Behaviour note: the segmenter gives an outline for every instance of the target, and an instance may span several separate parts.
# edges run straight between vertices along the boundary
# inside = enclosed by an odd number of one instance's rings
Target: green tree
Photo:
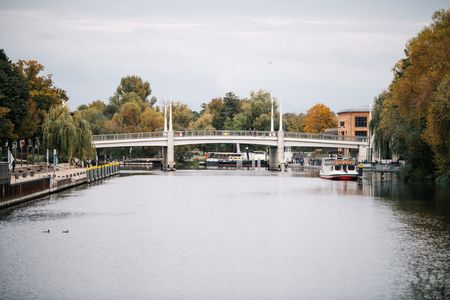
[[[50,109],[48,116],[44,121],[43,126],[43,138],[44,146],[48,149],[55,149],[58,151],[60,159],[70,161],[71,159],[76,157],[83,160],[90,158],[94,152],[92,144],[92,137],[90,128],[88,122],[82,119],[81,114],[75,113],[73,117],[65,106],[55,106]]]
[[[305,123],[305,115],[302,113],[298,114],[298,115],[294,113],[285,113],[284,115],[283,113],[283,118],[285,129],[286,131],[295,132],[302,132],[304,131]]]
[[[392,158],[391,148],[392,150],[392,134],[386,134],[386,124],[382,127],[382,115],[385,108],[385,104],[389,104],[384,102],[388,97],[387,92],[383,92],[378,96],[374,99],[374,105],[372,109],[372,114],[370,124],[370,128],[374,141],[374,147],[377,152],[381,158]],[[386,122],[386,120],[383,121]]]
[[[144,82],[139,76],[132,75],[128,76],[122,78],[114,96],[110,98],[110,102],[120,107],[122,105],[126,102],[132,100],[136,100],[137,97],[140,101],[149,103],[148,98],[152,91],[149,82],[147,81]],[[130,97],[130,94],[134,95]]]
[[[209,111],[205,111],[197,120],[191,122],[189,126],[190,129],[195,130],[213,130],[215,129],[212,125],[213,116],[212,115]]]
[[[97,100],[87,105],[83,105],[78,108],[78,112],[82,118],[88,122],[93,134],[101,134],[112,133],[108,128],[110,127],[108,123],[108,118],[102,113],[105,109],[106,105],[101,100]]]
[[[30,137],[30,133],[21,131],[21,125],[30,114],[28,103],[29,95],[27,82],[17,67],[8,58],[3,49],[0,49],[0,107],[4,108],[2,111],[3,116],[0,120],[3,124],[0,127],[4,128],[1,139],[12,139],[26,137]],[[11,131],[11,123],[13,127]]]
[[[134,101],[129,101],[122,105],[118,113],[114,115],[112,120],[117,132],[135,132],[140,122],[141,108],[138,102]]]
[[[1,119],[0,126],[0,137],[8,139],[11,139],[15,137],[14,130],[14,125],[10,120],[6,118],[6,116],[10,110],[9,108],[1,107],[0,108],[0,121]]]
[[[173,113],[173,129],[176,130],[185,130],[189,128],[189,125],[192,120],[193,116],[193,114],[191,110],[187,105],[180,102],[175,102],[172,107]]]

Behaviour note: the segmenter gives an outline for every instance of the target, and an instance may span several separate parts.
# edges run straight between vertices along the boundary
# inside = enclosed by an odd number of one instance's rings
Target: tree
[[[122,105],[119,112],[114,115],[112,120],[117,132],[135,132],[140,122],[141,108],[138,102],[134,101],[129,101]]]
[[[305,123],[305,115],[301,113],[297,115],[298,114],[292,113],[285,113],[284,115],[283,113],[283,118],[285,129],[286,131],[295,132],[302,132],[304,131]]]
[[[131,75],[133,76],[127,76],[122,78],[114,96],[110,98],[110,102],[120,107],[124,103],[131,100],[135,100],[139,99],[141,103],[142,102],[148,102],[148,98],[152,91],[149,82],[147,81],[144,82],[139,76]],[[130,94],[134,94],[131,98]]]
[[[392,158],[391,148],[392,150],[392,134],[387,135],[383,128],[387,128],[382,122],[382,115],[386,105],[389,103],[384,101],[389,97],[387,92],[383,92],[378,96],[374,100],[374,105],[372,110],[372,114],[370,124],[370,128],[374,141],[374,147],[377,152],[381,158]],[[383,121],[384,122],[388,121],[385,118]]]
[[[212,125],[213,116],[212,115],[209,111],[205,111],[196,121],[192,121],[189,126],[190,129],[193,130],[213,130],[215,129]]]
[[[70,160],[75,157],[84,160],[92,157],[94,150],[92,144],[92,137],[88,122],[82,119],[81,115],[77,113],[72,117],[67,108],[63,106],[56,106],[51,108],[43,124],[43,138],[44,146],[48,149],[56,149],[58,152],[61,160]]]
[[[0,49],[0,107],[3,107],[2,112],[3,116],[1,120],[4,129],[2,134],[1,139],[13,139],[21,137],[29,137],[29,133],[21,131],[21,125],[30,113],[28,103],[29,95],[27,82],[17,67],[8,58],[3,49]],[[11,123],[13,127],[11,129]]]
[[[41,74],[44,70],[44,66],[35,60],[24,61],[26,60],[20,60],[15,64],[18,69],[26,80],[28,84],[29,98],[27,102],[29,109],[29,113],[26,118],[26,122],[23,122],[25,126],[23,130],[29,137],[41,132],[41,125],[47,113],[52,107],[60,105],[69,100],[65,90],[55,87],[52,78],[52,74],[42,75]]]
[[[185,130],[189,128],[189,125],[192,120],[193,115],[191,110],[187,105],[180,102],[176,102],[172,104],[173,118],[173,126],[174,130]]]
[[[11,139],[15,137],[14,130],[14,125],[10,120],[6,118],[6,116],[10,110],[9,108],[1,107],[0,108],[0,120],[2,120],[0,123],[0,137],[8,139]]]
[[[77,157],[81,160],[86,160],[94,156],[95,150],[92,144],[92,133],[89,124],[79,113],[75,113],[72,118],[74,124],[76,128],[76,133],[74,141],[75,145],[73,153],[73,157]]]
[[[220,98],[214,98],[207,104],[206,108],[208,111],[212,116],[212,126],[217,129],[219,130],[223,129],[225,119],[223,117],[220,113],[222,109],[223,105],[223,100]]]
[[[309,109],[305,117],[305,132],[315,133],[319,133],[324,131],[325,129],[337,127],[337,118],[335,114],[330,110],[330,108],[323,104],[316,104]]]
[[[82,118],[88,122],[93,134],[101,134],[110,133],[106,124],[108,120],[106,116],[103,113],[105,105],[102,101],[98,100],[88,105],[85,105],[78,108],[78,112]]]
[[[272,98],[271,94],[263,90],[258,90],[260,91],[250,93],[250,98],[248,102],[243,104],[243,110],[249,119],[249,125],[251,129],[260,130],[270,130],[271,109],[272,103]],[[278,115],[277,110],[277,104],[274,100],[274,116]]]
[[[383,94],[382,99],[376,99],[374,107],[374,119],[371,123],[371,129],[375,134],[377,148],[387,148],[407,161],[407,167],[405,171],[406,178],[425,178],[433,174],[450,177],[450,165],[448,160],[450,156],[448,142],[449,132],[448,121],[450,117],[448,92],[449,88],[448,79],[450,67],[450,10],[441,10],[434,13],[432,24],[424,29],[407,43],[405,50],[405,58],[400,59],[393,68],[394,77],[387,92]]]
[[[450,74],[442,80],[432,98],[427,117],[427,127],[423,135],[423,136],[434,152],[434,160],[437,170],[437,175],[444,176],[449,172],[450,168]]]
[[[159,112],[156,112],[153,108],[149,107],[145,109],[145,111],[141,114],[140,119],[140,127],[142,131],[147,131],[151,132],[164,129],[163,128],[164,118],[163,113]]]

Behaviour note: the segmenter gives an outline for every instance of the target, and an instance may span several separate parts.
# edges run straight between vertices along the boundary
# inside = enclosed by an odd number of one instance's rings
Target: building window
[[[340,127],[345,127],[345,121],[341,121],[340,123]]]
[[[367,137],[367,131],[355,131],[355,136],[363,137]]]
[[[341,135],[345,135],[345,132],[343,131],[342,130]]]
[[[367,127],[367,117],[355,117],[355,127]]]

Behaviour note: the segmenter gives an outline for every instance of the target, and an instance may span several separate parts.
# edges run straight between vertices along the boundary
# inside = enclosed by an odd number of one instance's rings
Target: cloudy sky
[[[282,99],[284,111],[303,112],[318,101],[324,103],[336,111],[345,108],[369,104],[380,91],[387,87],[392,78],[391,68],[403,54],[405,43],[431,21],[433,11],[450,7],[448,0],[346,1],[241,0],[149,1],[128,0],[80,1],[45,0],[11,1],[0,0],[0,48],[4,48],[11,60],[36,59],[46,67],[45,72],[52,74],[56,85],[68,91],[71,109],[99,98],[106,101],[114,92],[121,78],[126,75],[138,75],[150,82],[154,95],[160,99],[171,97],[186,103],[196,110],[202,103],[231,91],[242,97],[248,96],[250,91],[263,89]]]

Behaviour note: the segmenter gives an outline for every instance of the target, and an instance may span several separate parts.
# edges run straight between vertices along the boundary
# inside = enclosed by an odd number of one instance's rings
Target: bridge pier
[[[280,107],[279,129],[277,135],[277,147],[270,147],[269,150],[269,170],[284,171],[285,169],[284,153],[285,149],[285,135],[283,129],[282,112],[282,108],[280,103]]]
[[[172,131],[168,131],[167,134],[167,147],[163,146],[163,170],[166,171],[175,171],[174,147],[174,132]]]

